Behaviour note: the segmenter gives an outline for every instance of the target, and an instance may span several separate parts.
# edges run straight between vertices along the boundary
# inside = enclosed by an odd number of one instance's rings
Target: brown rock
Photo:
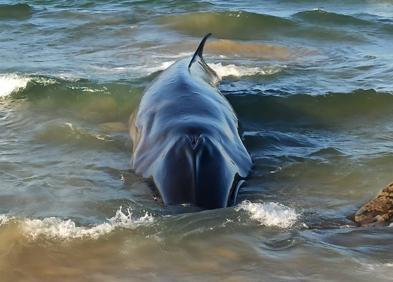
[[[356,213],[353,220],[361,226],[369,226],[386,225],[393,221],[393,182],[387,186],[373,199],[362,206]]]

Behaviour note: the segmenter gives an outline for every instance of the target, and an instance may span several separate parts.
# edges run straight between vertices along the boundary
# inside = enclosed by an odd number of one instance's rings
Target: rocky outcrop
[[[354,217],[354,221],[361,226],[381,226],[390,224],[393,220],[393,182],[387,186],[373,199],[362,206],[356,213]]]

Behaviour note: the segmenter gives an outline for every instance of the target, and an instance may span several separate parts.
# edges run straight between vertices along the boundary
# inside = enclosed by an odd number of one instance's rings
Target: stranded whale
[[[160,74],[146,90],[142,98],[138,109],[130,118],[130,135],[133,145],[131,166],[136,173],[146,178],[152,179],[165,205],[174,205],[187,204],[207,209],[220,208],[234,204],[240,186],[251,170],[252,162],[249,154],[245,148],[238,133],[238,121],[235,113],[228,101],[220,92],[217,87],[219,79],[215,72],[206,64],[202,56],[205,43],[210,34],[204,37],[193,56],[182,59],[176,62]]]

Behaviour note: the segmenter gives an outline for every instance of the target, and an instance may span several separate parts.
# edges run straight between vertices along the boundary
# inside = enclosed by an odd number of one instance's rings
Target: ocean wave
[[[71,122],[55,121],[41,124],[39,132],[34,135],[34,141],[39,143],[60,145],[59,144],[70,146],[74,145],[77,149],[88,150],[95,150],[103,148],[108,151],[110,150],[117,151],[126,151],[128,147],[127,139],[120,136],[113,136],[109,135],[110,132],[122,130],[122,131],[127,132],[127,126],[120,123],[124,127],[120,128],[119,124],[107,123],[100,124],[100,131],[86,129],[73,124]]]
[[[314,9],[312,10],[308,10],[299,12],[293,15],[293,17],[306,21],[318,24],[323,24],[323,25],[327,24],[340,25],[368,25],[372,23],[362,19],[351,15],[341,14],[330,12],[320,9]]]
[[[30,80],[32,79],[30,78],[15,74],[0,74],[0,98],[8,96],[13,93],[25,88]]]
[[[196,36],[206,33],[207,30],[211,32],[216,36],[220,38],[245,39],[253,38],[257,35],[269,33],[272,31],[285,30],[294,27],[296,23],[288,19],[278,17],[270,15],[253,13],[242,11],[236,12],[202,12],[182,14],[178,15],[164,16],[159,19],[159,23],[182,32]]]
[[[271,227],[288,228],[292,227],[297,221],[299,217],[295,210],[284,205],[277,203],[273,202],[263,203],[253,203],[247,200],[240,203],[235,209],[237,211],[246,211],[251,219],[258,221],[262,225]]]
[[[18,97],[27,97],[29,98],[42,96],[47,97],[48,91],[53,90],[59,98],[61,97],[64,91],[76,93],[74,95],[80,95],[86,93],[109,94],[111,83],[107,83],[110,87],[95,82],[77,78],[73,76],[65,76],[62,74],[56,77],[37,75],[24,76],[10,73],[12,74],[0,74],[0,98],[8,96],[18,93]],[[220,78],[229,77],[261,76],[272,75],[279,73],[286,69],[287,65],[277,65],[251,66],[231,64],[213,63],[207,63],[217,74]],[[138,75],[139,78],[145,78],[153,74],[163,71],[177,61],[171,60],[166,61],[156,62],[147,65],[108,68],[96,66],[91,66],[91,68],[100,73],[114,73],[118,74],[131,72]]]
[[[378,92],[372,89],[366,90],[360,89],[349,93],[329,93],[322,95],[292,94],[288,93],[269,91],[269,93],[257,91],[224,92],[237,113],[239,118],[247,121],[270,122],[287,122],[320,126],[328,125],[337,125],[344,124],[349,121],[353,121],[360,122],[363,118],[369,122],[374,120],[392,117],[393,97],[392,93]]]
[[[232,12],[200,12],[166,16],[161,17],[158,22],[168,28],[173,29],[181,33],[198,37],[206,33],[207,30],[214,34],[217,38],[226,39],[237,39],[244,40],[267,39],[281,37],[305,38],[315,40],[339,41],[346,40],[354,42],[361,42],[366,39],[360,34],[330,27],[328,29],[325,25],[304,24],[303,20],[298,20],[303,17],[312,18],[311,16],[299,14],[290,18],[242,11]]]
[[[370,121],[392,117],[393,93],[387,92],[379,92],[373,89],[360,89],[345,93],[329,93],[322,95],[299,94],[272,89],[264,91],[256,89],[251,89],[235,91],[227,91],[224,86],[222,90],[236,111],[240,120],[246,121],[271,122],[298,122],[302,124],[329,125],[344,124],[349,121],[366,119]],[[109,82],[104,84],[82,79],[76,80],[66,80],[58,78],[42,76],[23,76],[15,74],[0,75],[0,93],[0,97],[7,98],[25,98],[52,110],[63,109],[67,107],[84,120],[96,121],[102,123],[115,120],[126,119],[137,106],[145,84],[133,87],[123,82]],[[213,63],[209,65],[222,77],[268,76],[287,71],[285,65],[273,65],[251,66],[232,64]],[[174,61],[166,61],[147,71],[155,73],[168,67]],[[68,127],[61,126],[66,137],[75,134]]]
[[[221,78],[232,76],[235,77],[249,76],[260,75],[272,75],[280,72],[287,67],[284,65],[271,65],[263,67],[251,66],[245,66],[230,64],[225,65],[221,63],[207,63],[217,74]],[[150,74],[164,70],[171,66],[175,61],[167,61],[163,62],[157,66],[151,67],[140,67],[146,74]]]
[[[124,209],[121,207],[116,211],[114,216],[99,224],[93,225],[80,225],[71,219],[65,219],[57,217],[46,217],[41,219],[31,218],[20,218],[4,214],[0,215],[0,224],[1,228],[5,228],[9,225],[15,226],[22,236],[30,240],[36,240],[41,238],[65,241],[79,239],[96,240],[117,230],[125,229],[126,230],[135,230],[139,228],[148,227],[155,223],[157,219],[153,215],[148,212],[136,212],[130,208]],[[273,202],[263,203],[253,203],[249,201],[244,201],[235,207],[235,212],[244,212],[248,215],[244,220],[250,219],[257,221],[260,225],[272,227],[289,228],[293,226],[298,220],[299,216],[294,209],[290,208],[278,203]],[[178,221],[180,218],[169,215],[164,218],[171,221]],[[227,219],[225,223],[218,226],[225,227],[226,223],[234,221]],[[197,230],[205,229],[198,224]],[[189,225],[187,224],[179,226],[180,229]],[[208,230],[210,230],[215,227],[209,227]],[[184,219],[184,216],[179,217]]]
[[[38,75],[31,75],[25,76],[11,73],[9,74],[0,74],[0,97],[4,97],[16,95],[19,97],[28,97],[43,96],[48,97],[46,92],[52,90],[61,96],[62,88],[79,94],[84,92],[93,93],[98,92],[105,93],[107,89],[103,86],[84,80],[69,77],[65,77],[61,74],[57,77],[53,77]]]
[[[28,18],[32,15],[33,11],[33,9],[27,4],[23,3],[19,3],[17,4],[0,4],[0,19],[18,19],[20,20]]]
[[[110,218],[105,222],[97,225],[89,226],[78,226],[75,222],[70,219],[63,219],[55,217],[51,217],[40,219],[18,219],[4,215],[0,215],[0,225],[4,225],[14,221],[18,224],[23,235],[28,238],[34,240],[41,237],[49,239],[63,240],[78,239],[97,239],[112,232],[117,229],[135,229],[141,226],[146,226],[152,224],[154,221],[154,217],[147,212],[141,216],[134,216],[132,209],[125,209],[124,212],[121,206],[116,212],[114,216]]]
[[[32,75],[27,79],[12,81],[12,87],[5,89],[3,93],[8,94],[2,98],[14,100],[26,100],[32,102],[31,106],[42,108],[43,107],[53,112],[67,110],[79,119],[102,123],[112,121],[127,120],[130,114],[137,106],[144,86],[145,80],[136,81],[141,84],[136,86],[124,81],[120,81],[101,83],[95,81],[84,79],[64,79],[57,77]],[[77,136],[66,127],[62,126],[60,136],[66,137]],[[5,85],[0,84],[0,88]]]
[[[233,77],[253,76],[258,75],[272,75],[280,72],[286,68],[286,65],[269,65],[261,67],[255,66],[245,66],[232,64],[212,63],[207,63],[217,74],[221,78],[232,76]],[[156,66],[148,66],[132,67],[131,70],[136,71],[141,75],[150,75],[158,72],[163,71],[172,65],[176,61],[165,61],[155,65]],[[116,68],[112,71],[124,72],[128,71],[130,68]]]

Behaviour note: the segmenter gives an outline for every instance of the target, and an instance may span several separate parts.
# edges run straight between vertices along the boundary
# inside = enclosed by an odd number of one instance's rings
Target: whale
[[[234,110],[224,95],[219,91],[218,87],[220,80],[217,74],[206,63],[203,57],[203,51],[207,38],[212,34],[207,34],[202,40],[193,55],[180,59],[159,74],[144,91],[137,109],[130,117],[129,124],[129,132],[132,144],[131,168],[138,175],[151,180],[165,206],[193,206],[203,209],[224,208],[235,204],[239,189],[251,172],[252,166],[252,160],[242,141],[239,132],[238,120]]]

